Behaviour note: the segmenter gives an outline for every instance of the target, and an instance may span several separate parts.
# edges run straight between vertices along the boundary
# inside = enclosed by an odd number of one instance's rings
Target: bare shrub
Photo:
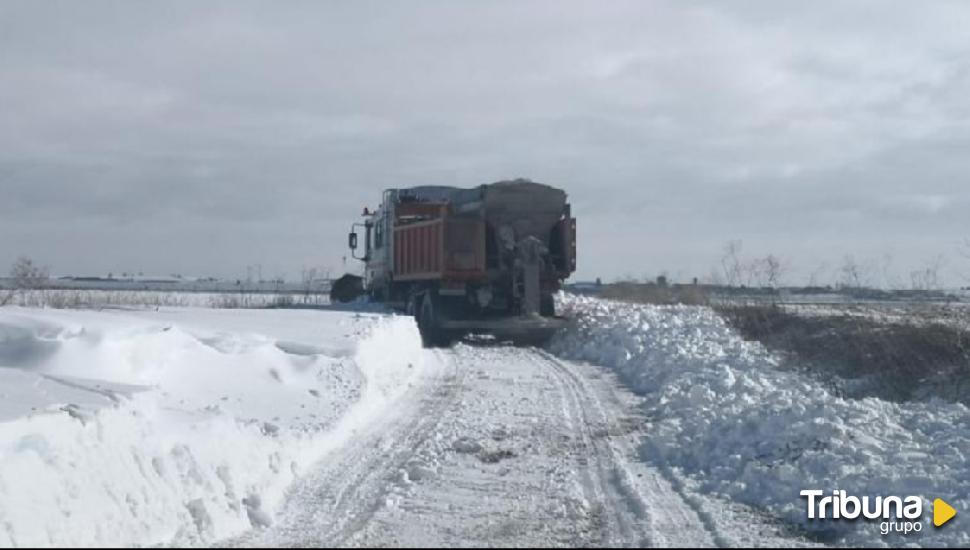
[[[724,281],[729,286],[738,286],[743,283],[744,267],[740,256],[742,245],[742,241],[738,240],[733,240],[726,243],[721,260],[721,265],[724,275]]]
[[[72,292],[53,292],[46,296],[44,306],[56,309],[77,309],[85,306],[85,302],[80,291],[74,291]]]
[[[11,269],[10,276],[14,284],[15,288],[22,290],[31,290],[45,288],[49,280],[48,269],[37,265],[29,258],[25,256],[21,256],[16,260]]]
[[[210,297],[209,303],[210,307],[218,309],[237,309],[247,307],[243,304],[247,302],[245,295],[239,293],[232,294],[223,294]]]
[[[840,267],[840,286],[846,288],[860,288],[862,285],[862,268],[853,255],[845,255],[842,264]]]
[[[308,302],[313,286],[313,282],[317,276],[317,268],[312,268],[308,269],[304,268],[301,275],[301,280],[304,293],[304,303]]]
[[[769,252],[769,254],[763,258],[756,258],[747,263],[748,283],[761,288],[777,288],[781,285],[783,277],[788,268],[781,258]]]
[[[764,270],[767,286],[772,288],[776,288],[781,285],[783,277],[787,271],[787,267],[781,258],[772,254],[768,254],[763,260]]]
[[[313,293],[306,297],[301,294],[283,293],[236,292],[219,294],[170,291],[81,289],[61,288],[20,289],[12,293],[4,292],[2,296],[4,302],[26,307],[63,309],[142,308],[181,307],[206,307],[228,309],[253,308],[280,308],[297,307],[297,302],[301,300],[307,304],[300,303],[298,307],[307,307],[317,305],[326,305],[328,301],[325,294]]]
[[[30,257],[22,256],[15,261],[10,270],[10,279],[12,288],[6,289],[0,297],[0,306],[9,304],[15,297],[19,295],[22,301],[24,296],[27,292],[41,290],[48,286],[49,279],[48,268],[36,265]]]
[[[288,294],[281,294],[275,296],[271,302],[269,307],[278,308],[288,308],[293,306],[295,302],[293,296]],[[305,298],[308,300],[309,298],[309,293]]]
[[[802,316],[776,305],[722,305],[715,308],[729,324],[739,331],[744,338],[760,342],[768,348],[795,359],[815,374],[844,379],[867,380],[868,384],[857,387],[853,398],[871,394],[894,401],[903,401],[919,397],[923,390],[947,399],[968,402],[970,398],[963,389],[970,383],[970,332],[967,328],[945,323],[937,316],[917,318],[919,311],[909,311],[904,322],[892,322],[865,315],[851,315],[848,311],[840,315]]]
[[[782,284],[784,276],[788,270],[788,264],[780,257],[772,253],[760,258],[746,259],[742,257],[742,242],[738,240],[732,240],[725,244],[720,262],[721,273],[710,276],[712,283],[717,284],[723,283],[730,287],[753,286],[764,288],[777,288]]]
[[[297,296],[288,293],[270,294],[248,293],[226,293],[210,296],[208,302],[209,307],[220,309],[276,308],[289,308],[297,306]],[[321,300],[321,294],[311,294],[303,297],[303,304],[318,304]]]
[[[910,273],[911,285],[911,290],[938,290],[942,288],[942,282],[939,274],[941,269],[944,264],[944,257],[939,255],[929,261],[925,267],[919,270],[915,270]]]

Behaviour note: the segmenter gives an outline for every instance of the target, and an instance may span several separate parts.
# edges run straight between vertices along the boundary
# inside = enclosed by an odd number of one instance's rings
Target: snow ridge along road
[[[292,489],[277,524],[223,543],[229,546],[419,546],[535,546],[549,544],[559,546],[708,546],[729,544],[662,472],[649,468],[636,460],[636,447],[641,436],[636,397],[622,390],[609,372],[595,367],[565,362],[541,350],[463,345],[438,352],[445,370],[399,399],[393,415],[370,426],[349,445],[331,454]]]
[[[268,529],[253,530],[240,537],[224,542],[225,546],[338,546],[362,528],[375,512],[395,491],[395,482],[411,463],[418,445],[432,434],[441,416],[453,401],[461,382],[453,363],[438,352],[440,363],[447,366],[418,386],[412,386],[394,402],[394,410],[355,433],[353,440],[331,454],[310,474],[296,483],[280,515],[280,521]]]
[[[397,402],[428,379],[435,379],[442,367],[431,352],[423,349],[411,318],[350,312],[212,310],[181,308],[152,311],[103,312],[0,308],[0,547],[77,545],[86,546],[203,545],[273,523],[291,484],[316,471],[315,465],[335,450],[356,446],[356,433],[393,415]]]
[[[695,306],[649,306],[567,296],[559,304],[562,312],[576,321],[550,344],[550,352],[573,361],[588,361],[616,373],[624,385],[640,396],[647,432],[639,449],[641,460],[662,470],[677,489],[727,541],[764,545],[767,539],[758,525],[764,525],[792,544],[805,544],[806,537],[838,545],[865,546],[936,545],[962,547],[970,546],[970,532],[965,526],[935,529],[927,513],[920,534],[882,536],[878,521],[809,521],[799,492],[807,488],[841,489],[856,495],[916,495],[924,497],[924,510],[928,510],[934,496],[947,495],[958,510],[970,507],[970,410],[966,405],[937,399],[895,402],[875,397],[855,398],[838,391],[795,358],[778,356],[757,342],[746,341],[711,308]]]

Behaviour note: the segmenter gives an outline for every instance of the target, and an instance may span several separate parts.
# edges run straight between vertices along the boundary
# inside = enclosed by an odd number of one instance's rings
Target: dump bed
[[[485,222],[482,218],[451,215],[448,203],[405,203],[397,206],[393,234],[393,269],[395,280],[406,281],[437,279],[471,280],[483,277],[485,273]]]
[[[396,281],[414,281],[440,279],[467,281],[485,278],[488,267],[488,247],[500,248],[504,239],[510,247],[527,236],[537,238],[551,253],[559,277],[566,278],[575,268],[575,219],[571,218],[564,191],[547,185],[521,180],[484,185],[469,189],[439,186],[424,186],[391,191],[387,198],[391,204],[393,241],[391,270]]]

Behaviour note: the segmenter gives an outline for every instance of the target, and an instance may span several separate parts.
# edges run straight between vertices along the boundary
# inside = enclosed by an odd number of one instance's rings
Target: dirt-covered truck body
[[[414,314],[427,344],[442,345],[466,333],[485,333],[516,340],[540,340],[549,336],[562,322],[554,314],[553,295],[576,266],[576,224],[564,191],[524,179],[488,184],[469,189],[435,186],[385,190],[380,207],[374,212],[365,212],[365,218],[350,235],[350,244],[357,258],[365,261],[364,289],[373,299]]]

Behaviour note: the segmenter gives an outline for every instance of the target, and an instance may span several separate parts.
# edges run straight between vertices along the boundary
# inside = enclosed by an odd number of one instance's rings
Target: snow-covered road
[[[467,342],[444,350],[422,350],[416,325],[409,317],[354,311],[218,311],[191,307],[138,311],[65,311],[0,307],[0,546],[184,545],[201,546],[809,546],[813,540],[864,546],[927,542],[965,548],[970,536],[959,517],[940,530],[928,525],[920,536],[882,536],[871,522],[809,522],[798,492],[806,488],[845,488],[861,494],[901,493],[944,498],[959,510],[967,509],[970,408],[938,401],[901,403],[842,397],[803,372],[785,368],[761,345],[743,340],[708,308],[638,306],[565,296],[562,307],[575,321],[544,350]]]
[[[743,532],[714,522],[696,495],[687,494],[671,473],[651,468],[636,459],[638,442],[643,436],[636,397],[621,388],[610,372],[593,366],[562,361],[541,350],[493,346],[462,345],[436,353],[444,369],[411,389],[392,414],[370,426],[352,445],[333,454],[310,475],[297,482],[275,525],[222,543],[229,546],[630,546],[709,546],[764,542],[766,536],[780,544],[793,544],[770,525],[751,513]]]

